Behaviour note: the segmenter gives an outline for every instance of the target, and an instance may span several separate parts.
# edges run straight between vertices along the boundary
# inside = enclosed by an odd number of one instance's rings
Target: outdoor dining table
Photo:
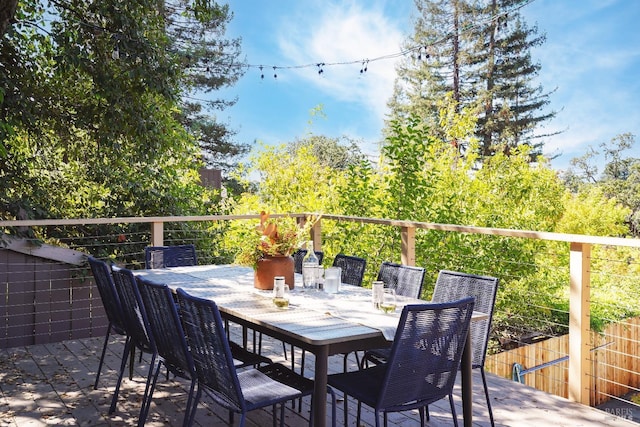
[[[372,306],[370,289],[343,284],[339,294],[328,294],[321,291],[303,289],[300,282],[291,290],[289,308],[284,310],[276,307],[272,301],[272,292],[258,290],[253,287],[253,268],[231,265],[200,265],[196,266],[160,269],[136,270],[135,274],[156,282],[166,284],[173,289],[181,288],[190,294],[215,301],[223,317],[231,321],[292,344],[315,355],[315,365],[313,401],[313,425],[326,426],[326,403],[328,358],[332,355],[389,346],[394,336],[402,306],[408,304],[425,303],[425,300],[397,297],[398,308],[394,314],[384,314]],[[472,414],[471,400],[472,394],[470,337],[469,333],[462,362],[462,390],[464,426],[471,426]],[[487,318],[481,313],[474,313],[472,320]]]

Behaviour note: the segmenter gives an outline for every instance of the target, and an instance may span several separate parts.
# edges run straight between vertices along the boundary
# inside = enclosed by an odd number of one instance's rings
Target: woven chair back
[[[115,285],[121,301],[125,322],[125,327],[135,346],[147,352],[156,353],[156,347],[143,303],[136,285],[136,280],[131,271],[126,269],[117,269],[112,272]]]
[[[342,254],[338,254],[334,259],[333,266],[340,267],[341,269],[341,282],[356,286],[362,286],[362,283],[366,267],[366,260],[362,258],[354,256],[350,256]]]
[[[187,345],[186,337],[177,308],[175,298],[172,292],[166,284],[159,284],[151,282],[139,277],[138,286],[147,314],[152,334],[156,343],[158,353],[163,359],[165,364],[171,372],[179,376],[190,379],[195,377],[195,366]]]
[[[394,289],[397,295],[415,298],[420,298],[424,279],[425,272],[424,268],[404,265],[386,261],[381,264],[377,279],[384,282],[385,286]]]
[[[468,332],[474,304],[472,298],[466,298],[461,300],[442,304],[423,304],[404,306],[387,363],[385,378],[379,398],[379,407],[389,410],[400,410],[411,402],[418,403],[418,407],[431,403],[451,394],[454,386]]]
[[[307,253],[307,249],[298,249],[293,253],[294,263],[294,269],[295,273],[302,274],[302,264],[303,260]],[[315,251],[316,256],[320,265],[322,265],[324,254],[322,251]]]
[[[90,256],[88,259],[103,305],[109,323],[115,332],[121,335],[126,335],[124,323],[124,317],[120,301],[113,279],[111,269],[107,263]]]
[[[237,412],[246,413],[246,405],[239,382],[236,370],[220,313],[215,302],[190,295],[181,289],[177,289],[177,297],[189,346],[196,368],[199,386],[207,387],[209,395],[221,405]]]
[[[170,267],[190,266],[197,265],[197,257],[194,245],[190,244],[186,245],[164,246],[149,246],[145,248],[145,265],[147,269],[165,268]]]
[[[489,318],[472,322],[471,331],[473,346],[472,364],[474,368],[484,366],[489,339],[499,281],[496,277],[476,275],[445,270],[439,272],[431,302],[442,302],[455,300],[467,297],[473,297],[475,301],[474,310],[487,314]]]

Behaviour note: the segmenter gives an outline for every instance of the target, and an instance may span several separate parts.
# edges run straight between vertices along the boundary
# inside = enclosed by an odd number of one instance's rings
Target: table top
[[[253,268],[233,265],[202,265],[197,266],[149,270],[136,270],[135,274],[155,282],[167,284],[173,289],[182,288],[191,295],[214,300],[222,313],[268,328],[286,335],[295,335],[298,340],[317,346],[356,340],[383,338],[389,341],[393,340],[403,306],[407,304],[419,304],[427,301],[412,298],[398,297],[396,313],[385,314],[373,307],[371,296],[371,289],[342,284],[339,294],[329,294],[321,291],[302,289],[301,278],[297,277],[295,287],[290,293],[289,309],[279,309],[274,304],[272,291],[264,291],[253,288]]]

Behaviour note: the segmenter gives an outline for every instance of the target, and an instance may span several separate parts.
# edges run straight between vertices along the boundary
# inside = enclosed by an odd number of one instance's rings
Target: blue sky
[[[380,142],[387,102],[393,87],[396,58],[370,62],[365,73],[360,72],[363,59],[381,57],[400,52],[402,41],[412,32],[415,13],[413,0],[243,0],[230,3],[234,16],[227,30],[227,36],[242,38],[242,55],[249,64],[264,65],[264,69],[249,68],[237,84],[222,93],[228,98],[238,97],[237,105],[218,114],[218,118],[237,130],[237,140],[248,143],[259,141],[271,145],[302,138],[311,133],[334,137],[347,136],[363,141],[360,149],[375,156]],[[584,154],[590,145],[595,147],[621,133],[630,132],[640,138],[640,32],[637,27],[640,16],[640,1],[618,0],[535,0],[520,10],[530,27],[535,25],[548,37],[543,46],[532,51],[533,59],[543,66],[538,78],[546,91],[553,91],[549,108],[557,112],[556,118],[546,124],[541,133],[563,132],[545,139],[545,152],[560,156],[552,162],[554,168],[565,169],[571,158]],[[356,62],[352,64],[321,67],[323,72],[314,64],[322,63]],[[325,117],[313,116],[310,111],[321,105]],[[640,156],[639,140],[630,155]],[[291,68],[305,64],[310,67]]]

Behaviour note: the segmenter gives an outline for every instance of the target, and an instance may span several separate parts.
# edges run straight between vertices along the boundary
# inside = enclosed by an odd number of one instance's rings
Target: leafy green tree
[[[231,143],[229,131],[189,98],[194,91],[213,91],[235,82],[243,69],[239,61],[239,40],[225,40],[224,32],[231,15],[227,5],[202,0],[176,1],[115,1],[53,0],[49,1],[19,0],[14,18],[0,42],[0,148],[0,217],[10,219],[88,217],[114,217],[226,213],[227,206],[219,202],[219,195],[199,185],[198,170],[205,162],[223,167],[231,162],[232,155],[243,153],[244,148]],[[111,250],[110,236],[149,235],[147,226],[133,224],[126,226],[97,226],[80,229],[51,227],[35,231],[34,237],[48,240],[82,235],[86,250],[93,252],[102,245]],[[230,260],[216,243],[221,229],[200,229],[211,237],[198,240],[203,253],[212,253],[214,259]],[[165,236],[178,244],[202,224],[178,225]],[[142,247],[129,247],[130,252],[124,258],[142,253]],[[210,106],[224,108],[226,103],[213,100]],[[16,234],[22,230],[3,230]]]
[[[110,1],[52,0],[45,10],[43,2],[25,0],[18,3],[14,21],[0,41],[0,102],[0,143],[6,151],[0,159],[1,188],[0,205],[1,216],[7,218],[152,215],[194,213],[209,209],[215,196],[198,185],[198,168],[205,162],[221,165],[244,150],[228,141],[229,132],[199,108],[186,108],[181,99],[194,90],[213,90],[234,83],[242,69],[238,61],[238,41],[224,39],[224,29],[231,16],[228,6],[196,0],[187,2],[153,1],[126,2]],[[210,155],[201,156],[203,147]]]
[[[292,150],[297,151],[304,147],[309,147],[312,153],[318,160],[323,165],[339,170],[344,170],[364,160],[364,156],[360,150],[357,142],[347,137],[335,138],[330,138],[325,136],[312,134],[305,138],[297,139],[288,145]]]
[[[483,10],[485,25],[479,25],[472,30],[476,42],[471,53],[471,64],[478,74],[482,86],[479,90],[482,113],[479,118],[477,133],[481,141],[481,156],[490,156],[499,150],[507,154],[520,145],[527,145],[531,147],[534,160],[541,153],[542,143],[533,138],[533,132],[537,125],[555,117],[555,112],[542,112],[549,103],[549,93],[545,93],[541,85],[535,84],[534,80],[541,68],[540,64],[534,63],[531,57],[531,49],[542,45],[545,40],[544,35],[538,35],[537,27],[529,28],[520,15],[517,7],[521,4],[521,0],[490,0]]]
[[[635,143],[635,136],[629,133],[624,133],[614,137],[607,143],[601,143],[598,150],[589,146],[587,153],[571,160],[571,166],[563,175],[564,182],[574,193],[589,192],[591,187],[599,187],[604,196],[625,207],[630,209],[627,219],[628,230],[635,236],[640,235],[640,159],[624,156],[624,152],[632,148]],[[599,155],[604,157],[605,165],[601,172],[598,167]]]
[[[392,121],[378,163],[362,160],[342,169],[321,162],[314,154],[311,142],[295,146],[263,147],[255,155],[245,175],[260,179],[256,191],[244,193],[233,209],[234,213],[256,213],[263,209],[275,213],[307,211],[363,217],[398,219],[488,227],[610,235],[622,233],[626,210],[606,198],[602,189],[578,195],[570,194],[557,174],[545,161],[531,164],[531,148],[523,144],[508,154],[500,151],[480,164],[473,136],[475,119],[473,108],[466,108],[458,112],[452,103],[444,100],[438,116],[438,131],[434,132],[420,117]],[[568,249],[565,243],[548,243],[534,240],[418,229],[416,233],[416,264],[427,269],[423,298],[429,299],[438,270],[445,269],[489,274],[502,278],[494,325],[498,337],[517,340],[524,333],[534,330],[553,335],[566,332],[567,318]],[[399,262],[401,236],[398,228],[384,225],[322,220],[325,265],[339,252],[364,257],[367,261],[365,287],[374,280],[381,262],[387,260]],[[594,280],[593,301],[599,303],[591,322],[596,328],[607,320],[634,313],[625,303],[616,308],[610,304],[612,294],[621,299],[624,287],[635,290],[635,284],[612,282],[603,278]],[[224,238],[229,248],[240,245],[245,234],[254,231],[244,223],[233,227],[233,232]],[[616,268],[605,261],[628,254],[608,254],[608,248],[594,249],[598,272]],[[470,151],[463,157],[452,141],[469,140]],[[634,267],[636,263],[621,263],[610,278]]]

